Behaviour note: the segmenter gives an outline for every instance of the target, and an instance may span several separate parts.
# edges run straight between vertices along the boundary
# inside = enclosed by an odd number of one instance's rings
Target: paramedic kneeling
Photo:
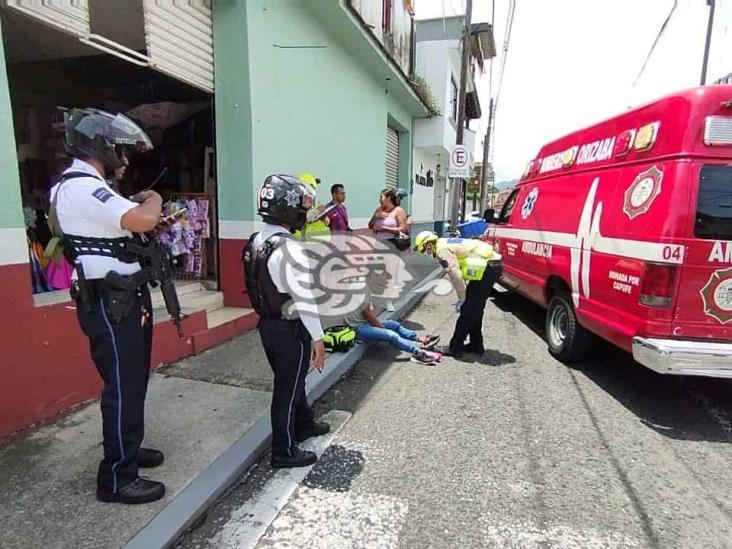
[[[297,178],[285,175],[273,175],[266,178],[258,194],[258,211],[266,224],[261,232],[252,235],[242,252],[248,293],[254,309],[260,316],[258,330],[269,363],[274,373],[274,385],[271,409],[272,437],[271,465],[276,468],[309,466],[317,461],[316,453],[299,449],[295,443],[328,433],[331,429],[327,423],[316,423],[305,393],[305,380],[310,365],[321,371],[325,360],[323,332],[319,318],[314,314],[300,312],[299,318],[285,318],[283,310],[288,303],[303,300],[312,303],[312,296],[290,295],[286,281],[291,277],[302,277],[300,289],[309,288],[312,275],[287,263],[282,247],[288,245],[287,250],[294,253],[301,249],[290,231],[302,229],[315,198],[314,192]]]
[[[73,110],[66,124],[66,147],[74,161],[51,190],[50,226],[53,236],[52,245],[63,243],[64,254],[75,264],[75,279],[71,292],[77,304],[77,315],[80,326],[89,341],[91,356],[104,383],[101,399],[104,459],[100,463],[97,479],[97,500],[135,504],[158,500],[165,495],[165,485],[138,476],[138,467],[155,467],[163,462],[163,452],[140,447],[144,433],[144,408],[149,375],[152,338],[152,308],[149,290],[146,284],[133,288],[121,299],[112,298],[106,278],[113,275],[124,281],[142,270],[138,258],[124,253],[125,246],[133,240],[133,233],[143,233],[154,229],[160,220],[162,198],[151,190],[138,194],[134,202],[118,195],[105,180],[126,164],[124,147],[131,146],[140,150],[153,148],[150,139],[136,124],[121,114],[116,115],[93,109]],[[54,252],[51,245],[46,253]]]
[[[485,353],[482,331],[482,324],[485,306],[494,284],[501,275],[500,256],[491,245],[479,240],[458,238],[440,238],[432,231],[423,231],[416,236],[415,243],[416,251],[434,256],[447,271],[458,298],[455,308],[459,315],[449,346],[435,349],[446,356],[461,357],[465,351],[481,355]],[[469,336],[469,344],[464,343]]]

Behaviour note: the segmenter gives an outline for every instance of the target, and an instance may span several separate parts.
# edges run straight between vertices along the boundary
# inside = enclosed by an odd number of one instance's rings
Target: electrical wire
[[[633,83],[632,88],[635,88],[647,66],[648,63],[657,45],[664,33],[678,6],[678,0],[674,0],[674,3],[667,17],[661,26],[651,47],[645,59],[638,75]]]
[[[498,108],[499,102],[508,54],[514,19],[516,4],[516,0],[510,0],[509,10],[508,11],[506,25],[506,34],[503,42],[501,65],[495,99],[494,100],[494,113],[496,113]],[[494,145],[496,130],[495,115],[492,129],[490,149],[491,162],[493,158]]]
[[[466,11],[461,1],[461,9],[462,10],[456,10],[454,5],[453,0],[450,0],[450,5],[453,11],[453,14],[456,15],[461,15],[461,11],[462,11],[463,15]]]

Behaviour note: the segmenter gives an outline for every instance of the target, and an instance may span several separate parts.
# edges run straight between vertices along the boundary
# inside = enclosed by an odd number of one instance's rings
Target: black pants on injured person
[[[311,428],[314,424],[314,414],[307,400],[305,389],[305,380],[309,370],[312,352],[312,339],[300,320],[270,319],[261,318],[258,328],[268,361],[274,374],[274,385],[271,409],[272,434],[272,459],[292,457],[297,451],[297,434]]]

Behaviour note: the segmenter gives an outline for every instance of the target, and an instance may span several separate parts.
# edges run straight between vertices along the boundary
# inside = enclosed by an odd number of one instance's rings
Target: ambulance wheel
[[[558,293],[551,298],[547,312],[545,330],[549,353],[561,362],[574,362],[585,358],[589,352],[592,341],[592,334],[580,325],[577,319],[569,296],[564,293]]]

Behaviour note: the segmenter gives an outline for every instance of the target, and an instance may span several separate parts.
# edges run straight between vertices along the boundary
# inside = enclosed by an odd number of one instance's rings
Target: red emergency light
[[[540,165],[540,160],[532,160],[526,167],[522,179],[529,178],[534,176],[538,173]]]
[[[615,142],[613,153],[614,157],[621,157],[627,155],[630,151],[633,145],[636,133],[635,129],[627,130],[619,134]]]

